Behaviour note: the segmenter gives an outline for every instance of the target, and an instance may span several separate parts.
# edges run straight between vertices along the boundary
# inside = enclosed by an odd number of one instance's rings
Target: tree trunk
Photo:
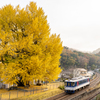
[[[18,86],[25,86],[23,82],[20,80],[19,79]]]
[[[18,74],[19,80],[17,83],[18,83],[18,86],[25,86],[23,80],[22,82],[22,77],[19,75]]]

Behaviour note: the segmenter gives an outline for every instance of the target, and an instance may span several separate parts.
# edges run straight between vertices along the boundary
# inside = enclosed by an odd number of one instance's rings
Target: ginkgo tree
[[[3,81],[3,82],[12,84],[25,85],[30,83],[28,82],[33,82],[33,80],[37,80],[51,81],[57,79],[58,76],[61,71],[61,69],[59,66],[60,62],[59,64],[60,55],[63,49],[61,39],[60,41],[60,36],[55,34],[50,35],[50,29],[49,25],[47,21],[47,17],[44,13],[44,11],[39,7],[38,9],[36,3],[32,2],[29,2],[31,3],[25,7],[27,8],[23,8],[21,9],[19,5],[16,7],[15,8],[11,5],[7,5],[1,8],[0,11],[0,60],[2,63],[3,64],[0,63],[0,76]]]

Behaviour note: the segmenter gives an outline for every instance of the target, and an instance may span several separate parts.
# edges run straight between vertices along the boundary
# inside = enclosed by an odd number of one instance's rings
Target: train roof
[[[75,82],[87,79],[91,78],[89,77],[76,77],[74,78],[73,78],[69,80],[65,80],[65,82]]]

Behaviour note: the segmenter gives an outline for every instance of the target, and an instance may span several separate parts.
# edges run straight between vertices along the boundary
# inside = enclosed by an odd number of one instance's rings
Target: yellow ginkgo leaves
[[[2,80],[6,83],[14,84],[13,83],[20,85],[25,85],[38,79],[41,80],[51,81],[57,79],[58,75],[61,71],[59,64],[60,55],[62,51],[63,47],[62,48],[62,43],[59,36],[56,36],[56,34],[50,36],[50,30],[49,25],[47,22],[47,16],[45,16],[43,11],[42,8],[37,8],[36,3],[32,2],[29,2],[31,3],[25,7],[27,8],[20,9],[20,7],[18,5],[15,9],[13,6],[9,5],[7,5],[0,9],[0,59],[2,63],[2,65],[0,65],[0,76]]]

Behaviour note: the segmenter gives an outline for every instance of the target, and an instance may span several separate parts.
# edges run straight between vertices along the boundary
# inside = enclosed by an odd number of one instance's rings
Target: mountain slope
[[[100,52],[100,48],[98,48],[98,49],[93,51],[92,54],[96,54]]]

